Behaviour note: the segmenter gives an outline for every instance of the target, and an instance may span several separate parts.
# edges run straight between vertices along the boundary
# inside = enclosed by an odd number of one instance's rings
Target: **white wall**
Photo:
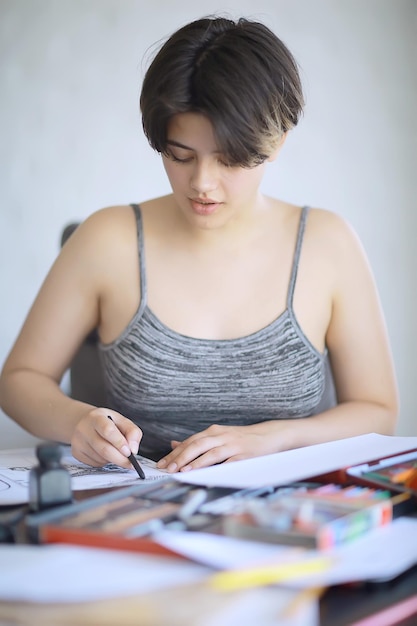
[[[413,290],[416,273],[416,84],[416,1],[410,0],[229,0],[223,3],[200,0],[0,0],[0,280],[1,290],[0,365],[5,358],[42,281],[59,248],[60,231],[69,221],[80,220],[102,206],[143,200],[170,191],[158,159],[142,136],[138,105],[140,86],[149,47],[189,20],[217,12],[248,16],[265,22],[290,46],[301,66],[308,101],[304,119],[287,142],[280,159],[269,170],[265,184],[266,192],[296,202],[326,207],[342,214],[354,225],[367,250],[374,269],[386,315],[398,375],[402,404],[398,434],[416,435],[414,365],[417,352],[416,305]],[[0,413],[0,448],[22,445],[34,440]]]

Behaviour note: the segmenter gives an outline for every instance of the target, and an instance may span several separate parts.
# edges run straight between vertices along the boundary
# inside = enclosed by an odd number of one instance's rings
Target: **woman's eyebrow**
[[[167,139],[166,143],[168,144],[166,145],[172,145],[172,146],[181,148],[186,150],[195,151],[195,149],[189,146],[183,144],[174,140]],[[219,154],[222,152],[219,150],[215,150],[214,149],[213,154]]]
[[[181,143],[174,140],[167,139],[167,144],[170,145],[188,150],[194,150],[194,149]]]

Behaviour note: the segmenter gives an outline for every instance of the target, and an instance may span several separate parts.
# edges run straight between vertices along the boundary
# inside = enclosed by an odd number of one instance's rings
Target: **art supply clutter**
[[[373,528],[387,524],[392,520],[394,502],[389,491],[376,490],[357,486],[343,488],[337,485],[329,484],[320,487],[271,498],[256,498],[246,501],[239,511],[224,517],[222,528],[227,535],[254,540],[300,546],[318,549],[326,549],[352,540]]]
[[[28,515],[26,522],[31,539],[35,542],[46,543],[58,542],[161,553],[161,548],[154,545],[152,535],[162,528],[192,532],[201,531],[261,541],[323,549],[349,541],[376,527],[389,523],[393,517],[397,500],[409,497],[405,494],[393,495],[389,490],[375,489],[358,486],[343,487],[339,485],[304,482],[286,486],[251,489],[237,489],[217,487],[197,488],[193,485],[168,480],[158,484],[138,484],[57,509]]]

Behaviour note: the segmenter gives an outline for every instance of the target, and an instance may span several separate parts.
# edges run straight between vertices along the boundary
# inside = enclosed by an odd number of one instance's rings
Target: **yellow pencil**
[[[328,557],[319,557],[306,560],[253,568],[241,571],[234,571],[230,570],[217,573],[210,577],[209,582],[210,586],[221,591],[228,591],[277,583],[281,583],[300,578],[306,575],[320,573],[330,568],[333,564],[334,560]]]

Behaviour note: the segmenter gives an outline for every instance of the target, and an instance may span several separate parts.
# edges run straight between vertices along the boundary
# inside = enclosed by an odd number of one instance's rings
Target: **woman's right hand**
[[[136,424],[122,415],[110,409],[100,408],[94,408],[82,417],[75,427],[71,442],[73,456],[85,464],[98,467],[110,463],[129,469],[133,468],[127,457],[132,453],[137,454],[142,436],[142,431]]]

